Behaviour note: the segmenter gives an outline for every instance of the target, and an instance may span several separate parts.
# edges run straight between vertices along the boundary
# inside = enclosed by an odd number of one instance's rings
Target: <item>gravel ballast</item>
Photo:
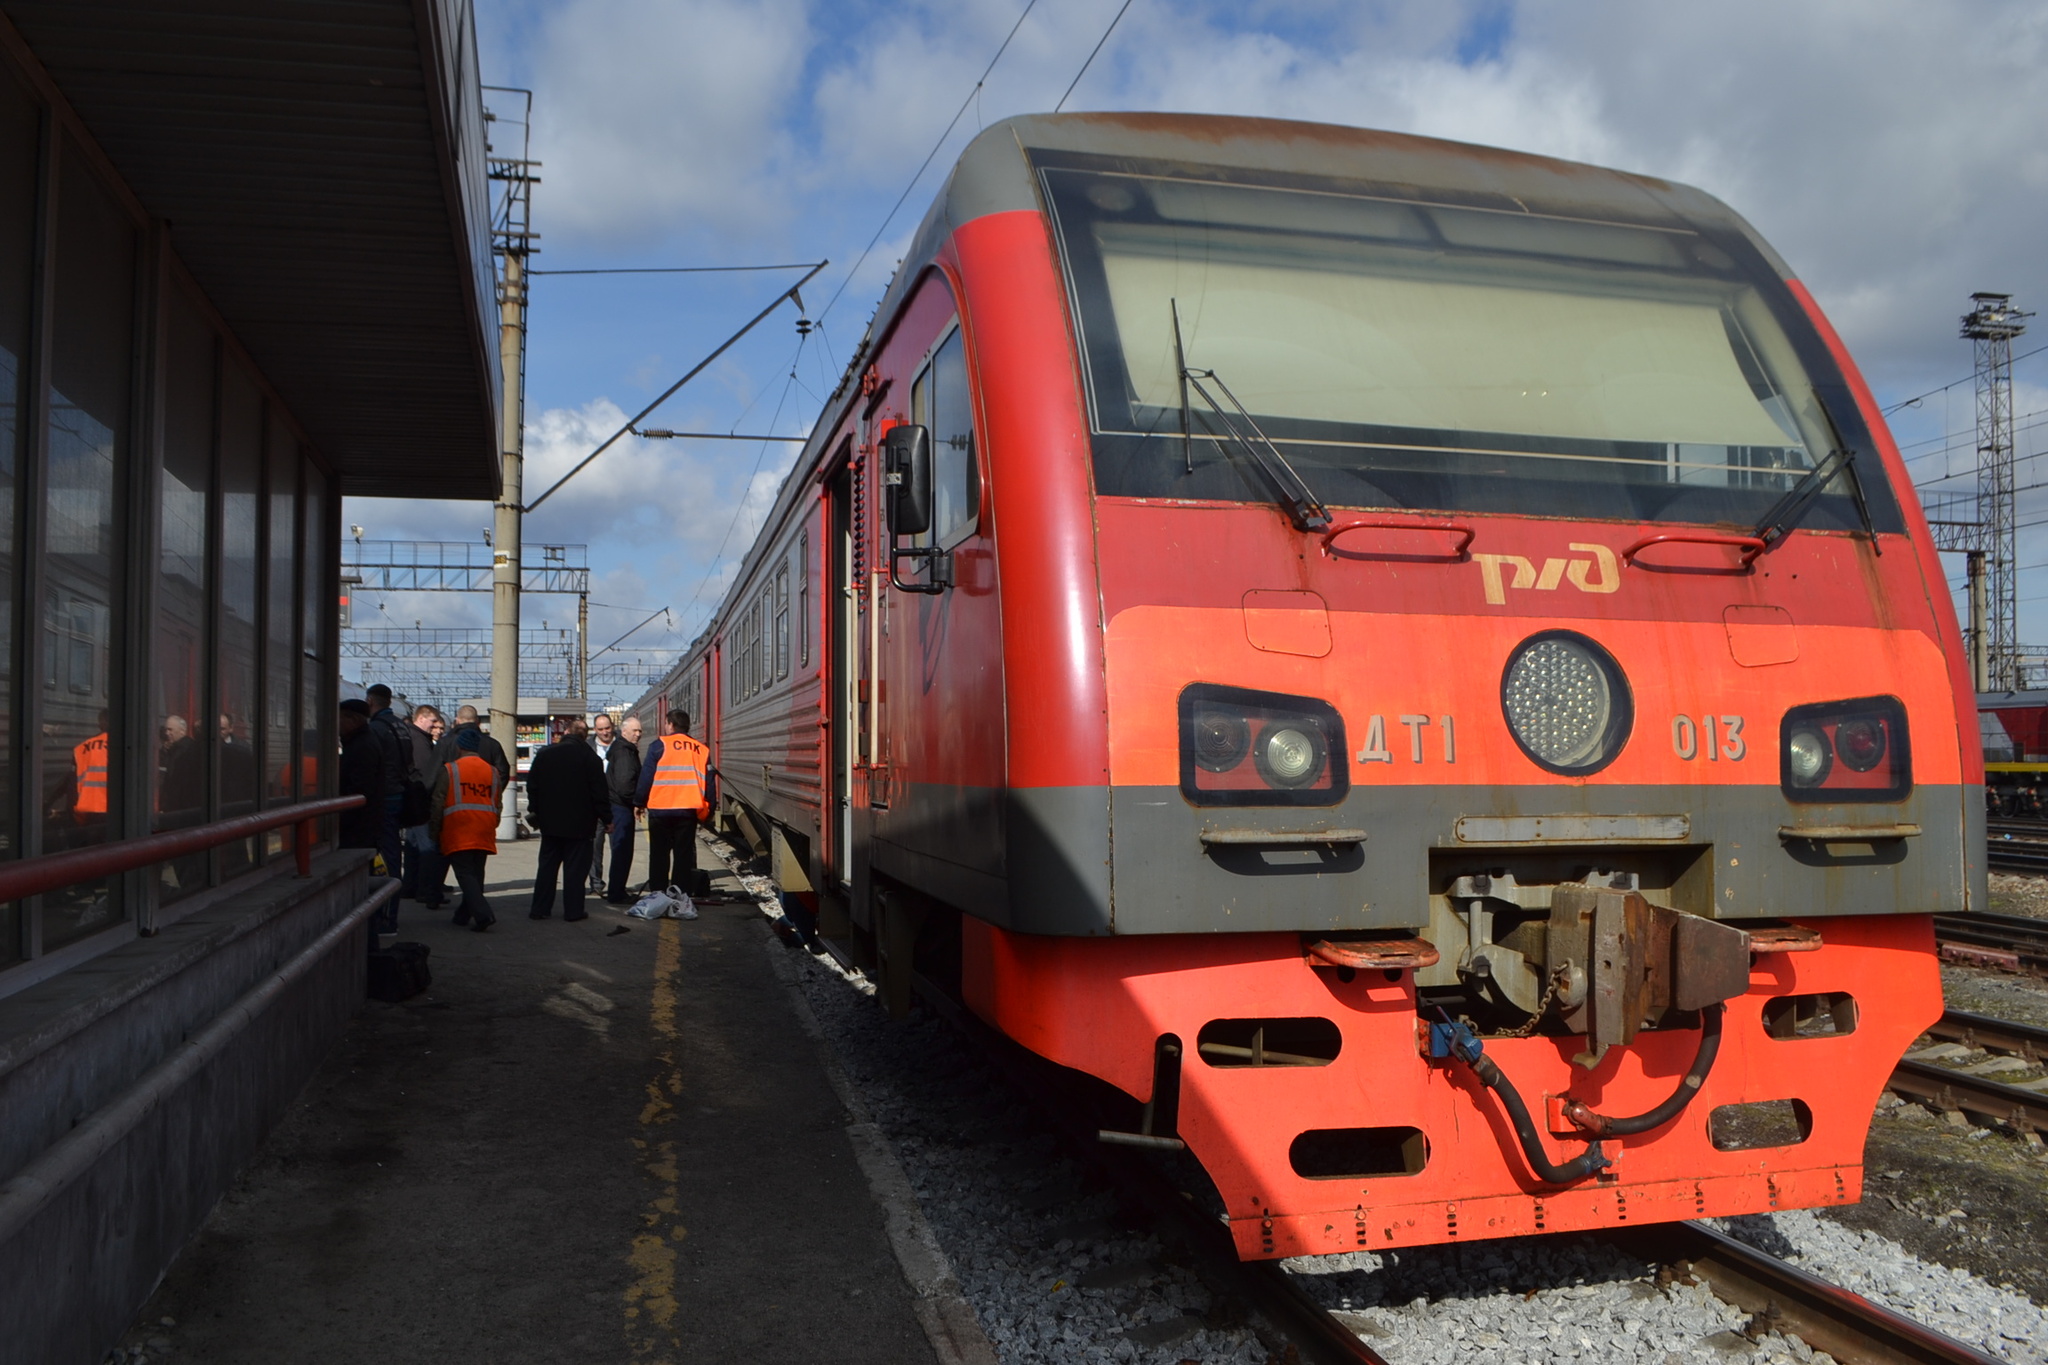
[[[1099,1188],[966,1040],[927,1012],[897,1024],[884,1017],[866,980],[798,951],[797,983],[847,1078],[890,1143],[967,1300],[1005,1365],[1130,1362],[1134,1365],[1268,1365],[1276,1343],[1217,1296],[1106,1188]],[[1285,1262],[1299,1284],[1396,1365],[1478,1362],[1646,1361],[1658,1365],[1812,1362],[1832,1359],[1774,1331],[1745,1336],[1752,1315],[1588,1235],[1501,1241]],[[1912,1255],[1893,1241],[1801,1211],[1727,1220],[1722,1230],[2009,1362],[2048,1365],[2048,1316],[2021,1295]],[[771,917],[777,913],[772,882],[746,874],[740,880]]]

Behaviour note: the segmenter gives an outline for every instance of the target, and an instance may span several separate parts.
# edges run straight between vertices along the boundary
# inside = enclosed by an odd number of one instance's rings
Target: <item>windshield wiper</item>
[[[1176,300],[1172,300],[1176,353],[1180,381],[1183,443],[1189,468],[1192,473],[1190,410],[1187,394],[1190,386],[1213,411],[1231,439],[1244,449],[1268,480],[1277,501],[1297,530],[1311,532],[1325,530],[1331,523],[1329,512],[1214,369],[1196,369],[1186,366]],[[1203,386],[1203,379],[1214,383],[1235,411],[1235,417]],[[1239,428],[1240,419],[1250,435]]]
[[[1780,498],[1758,522],[1752,533],[1769,547],[1774,545],[1793,529],[1813,501],[1838,472],[1844,474],[1863,529],[1876,555],[1882,555],[1868,501],[1855,464],[1856,451],[1838,444],[1829,454]]]

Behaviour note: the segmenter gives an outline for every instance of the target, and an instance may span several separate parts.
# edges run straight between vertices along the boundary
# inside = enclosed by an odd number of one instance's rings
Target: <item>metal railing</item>
[[[93,847],[0,863],[0,905],[80,883],[94,881],[211,849],[287,826],[294,826],[293,843],[297,876],[310,876],[316,820],[364,806],[364,796],[352,795],[304,802],[188,828],[115,841]]]

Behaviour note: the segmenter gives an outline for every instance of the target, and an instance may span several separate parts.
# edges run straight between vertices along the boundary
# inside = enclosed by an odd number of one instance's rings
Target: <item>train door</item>
[[[855,586],[853,476],[850,461],[842,460],[827,484],[828,531],[821,565],[826,609],[826,696],[829,761],[826,860],[833,884],[844,894],[852,882],[853,784],[859,727],[857,678],[858,620]]]

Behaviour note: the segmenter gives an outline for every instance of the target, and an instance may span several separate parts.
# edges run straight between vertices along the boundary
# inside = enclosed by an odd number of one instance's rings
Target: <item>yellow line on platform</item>
[[[647,1099],[640,1116],[641,1134],[633,1139],[640,1163],[661,1190],[642,1215],[643,1229],[635,1235],[626,1258],[635,1277],[624,1293],[625,1334],[633,1360],[663,1364],[674,1361],[679,1342],[674,1330],[679,1305],[676,1293],[676,1244],[686,1236],[686,1230],[677,1220],[678,1174],[675,1140],[661,1134],[674,1120],[674,1097],[681,1093],[682,1078],[677,1059],[678,1047],[676,978],[680,967],[680,940],[675,920],[663,919],[658,925],[650,1019],[655,1045],[656,1075],[647,1083]]]

